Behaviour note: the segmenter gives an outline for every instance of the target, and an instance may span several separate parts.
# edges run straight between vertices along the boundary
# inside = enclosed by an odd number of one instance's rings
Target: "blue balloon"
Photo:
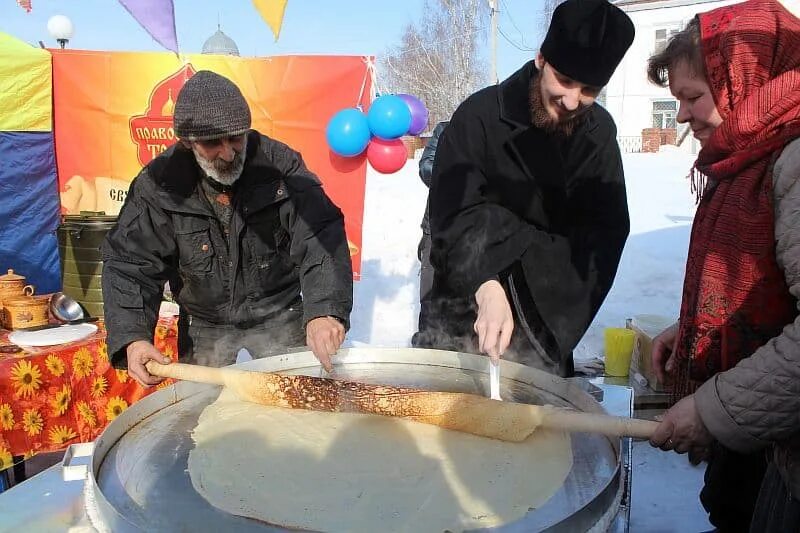
[[[367,118],[359,109],[349,108],[337,112],[328,123],[326,130],[326,139],[331,150],[338,155],[345,157],[351,157],[359,155],[366,149],[371,137]]]
[[[392,95],[386,95],[378,98],[373,102],[367,115],[370,130],[374,136],[387,140],[395,139],[407,133],[411,124],[412,116],[408,106],[402,98]]]

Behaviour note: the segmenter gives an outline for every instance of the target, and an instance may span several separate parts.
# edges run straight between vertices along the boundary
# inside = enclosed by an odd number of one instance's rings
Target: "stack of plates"
[[[8,337],[9,342],[22,346],[29,346],[34,347],[58,345],[78,341],[90,336],[98,330],[97,325],[90,323],[81,323],[83,324],[63,325],[58,327],[36,331],[28,331],[20,330],[11,332]]]

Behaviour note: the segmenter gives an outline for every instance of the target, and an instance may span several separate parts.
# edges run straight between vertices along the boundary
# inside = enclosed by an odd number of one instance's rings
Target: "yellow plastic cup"
[[[604,332],[605,350],[605,374],[609,376],[620,377],[627,377],[629,373],[636,334],[633,330],[625,328],[606,328]]]

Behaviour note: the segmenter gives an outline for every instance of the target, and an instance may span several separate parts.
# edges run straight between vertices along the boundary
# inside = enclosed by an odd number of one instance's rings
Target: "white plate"
[[[9,342],[23,346],[31,346],[35,347],[57,345],[81,340],[91,335],[97,331],[97,325],[90,323],[82,323],[84,324],[64,325],[55,328],[36,331],[14,331],[8,335]]]

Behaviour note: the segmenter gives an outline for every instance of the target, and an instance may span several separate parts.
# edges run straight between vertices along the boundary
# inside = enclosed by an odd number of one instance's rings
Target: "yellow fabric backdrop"
[[[47,50],[33,47],[0,31],[0,131],[16,131],[21,132],[52,131],[52,98],[51,55]]]

